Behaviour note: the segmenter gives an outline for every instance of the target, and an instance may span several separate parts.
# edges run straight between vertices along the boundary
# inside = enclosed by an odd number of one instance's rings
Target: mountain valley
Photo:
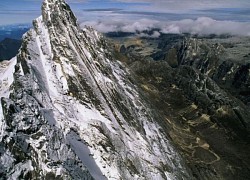
[[[117,59],[121,59],[134,73],[143,93],[154,110],[164,117],[165,121],[161,122],[171,130],[167,130],[170,136],[187,160],[191,167],[194,176],[198,179],[247,179],[249,172],[247,164],[249,164],[249,122],[250,118],[249,103],[249,94],[244,92],[250,92],[249,63],[248,52],[249,42],[249,38],[245,37],[198,37],[187,35],[162,34],[160,38],[148,38],[135,36],[123,37],[109,37],[113,45]]]

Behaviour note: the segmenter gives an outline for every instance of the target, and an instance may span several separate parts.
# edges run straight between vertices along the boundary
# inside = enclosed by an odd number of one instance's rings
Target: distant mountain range
[[[23,34],[29,30],[30,26],[31,25],[9,25],[7,26],[0,26],[0,41],[4,40],[6,38],[17,39],[21,39]]]
[[[4,60],[8,60],[15,56],[17,54],[19,47],[20,49],[21,44],[21,40],[12,39],[8,38],[6,38],[0,42],[0,61]]]
[[[0,26],[0,61],[12,59],[10,58],[14,57],[17,53],[19,48],[20,48],[21,44],[21,39],[23,34],[28,31],[29,27],[29,25],[8,25],[6,26]]]

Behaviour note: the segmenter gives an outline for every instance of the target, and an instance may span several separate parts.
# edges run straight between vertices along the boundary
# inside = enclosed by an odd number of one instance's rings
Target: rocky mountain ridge
[[[158,123],[160,116],[155,115],[143,98],[128,69],[120,63],[113,59],[102,36],[91,28],[80,29],[74,15],[64,0],[44,0],[42,7],[42,16],[33,21],[33,28],[24,35],[22,45],[17,56],[1,67],[1,90],[0,123],[1,127],[0,146],[0,174],[2,179],[192,179],[193,177],[184,161],[175,148],[167,134]]]
[[[202,73],[207,75],[213,79],[218,85],[233,94],[236,94],[237,99],[238,98],[246,104],[249,104],[250,81],[250,75],[249,71],[250,67],[250,59],[248,55],[248,51],[241,47],[237,41],[233,44],[228,40],[224,42],[219,43],[214,40],[206,41],[194,38],[186,38],[181,46],[177,48],[178,50],[178,65],[188,65],[193,67],[198,70]],[[241,44],[247,43],[247,38],[242,40]]]

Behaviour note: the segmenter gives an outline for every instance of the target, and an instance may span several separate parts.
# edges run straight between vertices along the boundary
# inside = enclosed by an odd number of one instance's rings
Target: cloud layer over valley
[[[159,36],[161,34],[158,32],[165,33],[173,33],[175,34],[186,33],[204,35],[214,34],[219,35],[225,34],[234,35],[250,36],[250,22],[240,22],[221,20],[215,20],[209,17],[200,17],[196,19],[187,19],[172,21],[162,21],[144,18],[140,19],[130,20],[118,17],[112,20],[108,19],[105,19],[97,21],[94,20],[90,21],[86,21],[82,23],[82,27],[84,25],[92,26],[99,31],[104,33],[121,31],[122,32],[133,32],[131,33],[146,31],[150,30],[157,29],[152,36],[155,37]],[[139,35],[143,35],[142,33]]]
[[[209,34],[226,34],[250,36],[250,0],[190,0],[108,0],[67,0],[78,19],[80,24],[90,25],[102,32],[113,32],[117,31],[130,32],[141,32],[145,30],[158,29],[158,31],[153,32],[152,36],[155,37],[159,36],[160,32],[165,33],[186,33],[206,35]],[[31,25],[32,20],[40,15],[42,0],[13,0],[9,1],[3,1],[0,6],[0,15],[1,13],[0,25],[17,24],[27,23]],[[140,37],[147,34],[140,33]]]

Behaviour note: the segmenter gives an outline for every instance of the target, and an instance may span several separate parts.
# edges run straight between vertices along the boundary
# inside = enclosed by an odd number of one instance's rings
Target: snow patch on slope
[[[0,63],[0,99],[4,98],[8,98],[11,92],[10,86],[11,86],[14,80],[14,78],[13,74],[15,70],[16,60],[16,56],[9,61],[4,61]],[[0,142],[2,141],[2,137],[4,132],[5,127],[3,111],[2,104],[0,101]]]

